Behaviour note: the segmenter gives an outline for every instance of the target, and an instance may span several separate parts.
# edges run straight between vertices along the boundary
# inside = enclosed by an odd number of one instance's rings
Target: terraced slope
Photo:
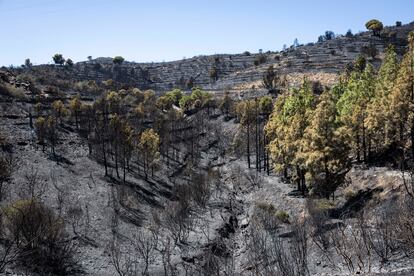
[[[281,73],[289,76],[294,82],[303,78],[304,75],[309,75],[328,85],[335,81],[338,73],[342,71],[348,63],[352,62],[367,46],[375,47],[378,51],[378,55],[370,61],[375,65],[379,65],[385,47],[390,43],[395,45],[398,53],[402,54],[407,43],[406,39],[408,32],[414,30],[414,22],[400,27],[386,27],[380,37],[374,36],[369,32],[360,33],[351,37],[340,36],[332,40],[317,43],[313,43],[279,52],[269,52],[261,54],[225,54],[206,56],[201,56],[170,62],[145,63],[125,62],[121,65],[114,65],[111,58],[100,58],[90,61],[76,63],[72,68],[57,68],[60,66],[46,65],[36,66],[33,70],[42,70],[58,71],[60,78],[101,81],[111,79],[143,89],[153,89],[157,91],[165,91],[174,88],[188,89],[192,86],[200,86],[208,90],[221,91],[225,89],[236,90],[245,90],[254,87],[260,89],[260,81],[266,69],[272,64]],[[216,70],[216,77],[212,77],[211,71]],[[257,60],[262,57],[262,63],[258,65]]]

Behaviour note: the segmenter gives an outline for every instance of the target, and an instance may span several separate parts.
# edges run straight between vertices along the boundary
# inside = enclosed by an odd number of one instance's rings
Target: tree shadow
[[[383,191],[383,188],[374,188],[376,189],[371,189],[363,191],[359,191],[358,193],[347,200],[343,205],[330,210],[328,215],[332,218],[337,219],[343,219],[355,217],[355,215],[365,207],[368,201],[372,199],[375,194]]]
[[[51,154],[49,157],[49,159],[58,163],[59,164],[74,165],[74,163],[67,158],[61,155],[55,154],[56,155]]]
[[[107,177],[110,179],[111,183],[115,184],[119,186],[126,186],[130,188],[131,190],[135,192],[136,196],[144,201],[150,205],[150,206],[159,208],[161,205],[156,198],[156,194],[141,186],[136,183],[129,181],[124,181],[111,176]]]

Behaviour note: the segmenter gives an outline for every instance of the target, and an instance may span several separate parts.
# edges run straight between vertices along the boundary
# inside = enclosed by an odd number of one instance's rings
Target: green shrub
[[[255,208],[254,216],[260,223],[264,225],[265,229],[271,230],[276,228],[280,223],[289,223],[289,215],[286,211],[282,210],[277,210],[273,204],[265,202],[257,202]]]
[[[281,222],[285,223],[289,223],[289,215],[286,211],[280,210],[278,211],[277,211],[275,215],[276,215],[276,216]]]

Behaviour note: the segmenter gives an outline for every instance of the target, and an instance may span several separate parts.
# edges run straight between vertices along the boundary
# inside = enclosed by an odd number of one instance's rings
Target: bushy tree
[[[327,40],[331,40],[335,38],[335,33],[332,31],[326,31],[325,34],[325,39]]]
[[[204,107],[204,106],[212,97],[212,95],[204,91],[197,87],[193,89],[191,95],[183,95],[179,101],[180,109],[181,107],[184,111],[188,111],[192,109],[198,109]]]
[[[401,62],[395,82],[395,84],[390,95],[391,125],[395,127],[395,141],[399,141],[400,147],[405,148],[407,144],[411,144],[412,155],[414,158],[414,82],[414,32],[410,32],[408,37],[409,47]],[[406,143],[405,138],[405,133],[408,131],[409,143]]]
[[[228,91],[225,91],[223,98],[221,99],[219,104],[219,108],[223,114],[224,114],[226,118],[228,118],[234,104],[234,103],[231,97],[230,96]]]
[[[373,148],[376,152],[386,149],[392,142],[392,132],[393,127],[389,119],[392,112],[390,109],[390,94],[394,86],[398,71],[398,58],[394,46],[390,45],[386,50],[385,56],[376,78],[374,94],[367,107],[367,117],[365,120],[370,139],[372,140]]]
[[[61,125],[62,123],[62,118],[66,115],[67,111],[65,106],[63,102],[61,100],[57,100],[52,103],[52,109],[54,113],[55,116],[60,123]]]
[[[364,56],[362,55],[358,55],[358,56],[353,63],[353,65],[354,69],[358,72],[363,72],[365,70],[367,62]]]
[[[341,128],[337,119],[337,110],[334,96],[329,91],[325,91],[319,98],[319,102],[306,129],[301,143],[303,148],[299,155],[299,159],[303,159],[304,164],[312,179],[314,192],[329,197],[339,185],[343,183],[344,177],[350,163],[348,157],[348,138],[346,128]]]
[[[106,96],[106,101],[108,104],[109,112],[112,113],[120,113],[121,98],[118,92],[114,91],[110,91]]]
[[[57,157],[56,156],[55,148],[57,143],[58,138],[57,125],[57,120],[52,116],[48,116],[45,122],[46,130],[46,138],[49,142],[53,156]]]
[[[65,63],[65,59],[63,58],[62,54],[58,54],[58,53],[56,54],[52,57],[55,64],[62,65]]]
[[[349,38],[349,37],[353,37],[353,34],[351,29],[350,29],[346,32],[345,36]]]
[[[44,152],[45,148],[45,142],[47,133],[45,132],[47,131],[46,120],[45,118],[40,116],[40,117],[37,118],[35,122],[35,128],[38,141],[42,146],[42,149]]]
[[[24,64],[26,68],[30,68],[34,65],[31,63],[31,61],[28,57],[25,61],[25,64]]]
[[[180,101],[183,96],[182,91],[179,89],[175,89],[173,90],[168,92],[163,96],[158,97],[156,101],[156,103],[157,107],[163,110],[167,110],[171,108],[174,105],[179,106]]]
[[[68,67],[72,67],[74,64],[75,63],[71,60],[73,59],[67,58],[66,60],[66,64]]]
[[[209,74],[210,78],[214,81],[217,81],[218,77],[218,70],[216,66],[214,66],[210,69]]]
[[[132,129],[127,121],[123,119],[117,114],[114,114],[110,120],[109,125],[109,135],[113,152],[115,163],[115,168],[118,178],[120,177],[119,172],[119,166],[121,163],[123,170],[123,180],[126,181],[126,169],[131,155],[130,154],[133,148],[132,140],[133,134]]]
[[[262,81],[263,87],[267,89],[269,93],[273,94],[277,94],[280,90],[279,88],[280,84],[280,78],[279,74],[275,71],[273,65],[269,66],[264,75]]]
[[[121,56],[115,56],[112,61],[113,61],[113,63],[117,65],[121,65],[124,61],[125,59]]]
[[[298,189],[304,193],[306,188],[305,179],[306,168],[301,157],[302,147],[302,142],[304,132],[309,123],[314,105],[315,105],[315,100],[311,86],[309,81],[305,80],[299,89],[295,88],[290,91],[285,95],[276,101],[275,107],[266,126],[266,132],[270,140],[269,149],[276,170],[283,171],[284,176],[288,178],[288,168],[295,172],[291,175],[297,183]]]
[[[332,31],[326,31],[324,35],[320,35],[318,38],[318,42],[321,42],[331,40],[335,38],[335,33]]]
[[[259,109],[261,113],[268,117],[272,111],[273,105],[272,98],[269,96],[263,96],[265,97],[261,97],[259,101]]]
[[[239,102],[236,106],[236,113],[239,119],[241,127],[245,129],[247,138],[246,139],[246,153],[248,166],[250,169],[251,163],[251,140],[252,134],[251,136],[252,126],[256,119],[255,111],[257,102],[253,100],[247,100]]]
[[[138,150],[142,159],[143,164],[143,168],[145,176],[145,179],[148,179],[148,175],[150,170],[152,171],[152,176],[157,161],[159,157],[159,151],[160,139],[158,134],[152,129],[148,129],[143,131],[139,138]]]
[[[70,101],[69,105],[72,117],[76,118],[75,119],[75,122],[76,128],[79,128],[79,119],[80,113],[82,109],[82,104],[79,95],[75,95]]]
[[[370,19],[365,25],[368,30],[373,31],[373,35],[378,36],[383,28],[383,23],[380,21],[376,19]]]
[[[375,78],[373,66],[369,64],[362,73],[355,71],[352,74],[349,80],[345,91],[342,95],[337,104],[340,115],[340,119],[349,132],[352,134],[353,140],[353,152],[356,156],[358,161],[360,161],[360,157],[362,152],[364,162],[368,162],[369,147],[368,143],[367,128],[365,120],[367,117],[367,107],[374,93],[375,85]]]

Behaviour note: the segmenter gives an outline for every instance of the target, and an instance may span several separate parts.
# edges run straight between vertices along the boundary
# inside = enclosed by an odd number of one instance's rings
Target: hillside
[[[70,65],[44,65],[0,69],[0,275],[87,275],[96,276],[179,275],[254,276],[363,275],[413,275],[414,271],[414,110],[414,23],[395,27],[387,27],[378,35],[367,32],[269,53],[201,56],[177,61],[158,63],[113,62],[113,58],[99,58]],[[267,77],[276,92],[270,94],[262,86],[263,75]],[[278,91],[280,76],[286,76],[286,84]],[[271,64],[275,70],[274,75],[267,72]],[[211,78],[213,67],[218,78]]]
[[[37,66],[31,70],[46,70],[50,73],[59,74],[64,78],[74,80],[94,80],[98,82],[110,79],[142,89],[152,89],[156,91],[167,91],[175,88],[188,89],[189,81],[194,86],[199,86],[205,89],[219,92],[225,89],[239,91],[250,90],[254,84],[255,89],[261,89],[261,80],[265,71],[272,64],[280,74],[291,76],[295,84],[300,83],[302,76],[307,75],[313,79],[320,80],[322,84],[331,85],[337,80],[337,75],[362,52],[364,47],[373,46],[378,50],[378,54],[373,61],[374,65],[379,66],[385,47],[389,44],[395,44],[397,53],[402,54],[407,44],[406,38],[409,31],[414,30],[414,22],[398,27],[386,27],[381,37],[374,36],[369,32],[364,32],[349,37],[341,36],[328,41],[312,43],[295,48],[291,47],[284,51],[259,54],[238,54],[201,56],[170,62],[147,63],[125,62],[121,65],[114,66],[111,58],[97,58],[91,61],[81,62],[76,63],[73,67],[67,70],[61,70],[55,66],[45,65]],[[214,67],[218,73],[216,79],[211,78],[211,71]],[[255,60],[259,60],[261,56],[264,57],[261,64],[255,65]]]

